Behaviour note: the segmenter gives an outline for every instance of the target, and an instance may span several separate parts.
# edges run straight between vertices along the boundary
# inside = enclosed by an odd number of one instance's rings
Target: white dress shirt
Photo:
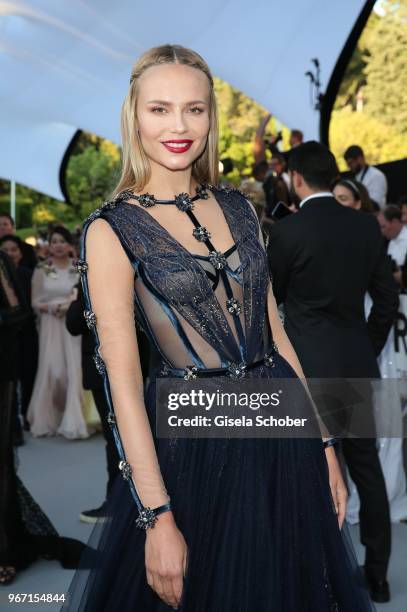
[[[397,237],[392,239],[389,243],[387,252],[392,258],[400,266],[404,265],[406,259],[407,251],[407,227],[403,226],[400,232]]]
[[[300,202],[299,207],[300,208],[309,200],[314,198],[327,197],[334,197],[332,193],[333,192],[319,192],[310,195],[305,198]]]
[[[384,173],[374,166],[369,166],[358,173],[355,178],[365,186],[371,199],[378,203],[381,208],[386,207],[387,191],[387,179]]]

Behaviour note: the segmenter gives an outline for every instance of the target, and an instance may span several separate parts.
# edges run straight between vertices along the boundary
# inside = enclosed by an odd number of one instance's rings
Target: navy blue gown
[[[180,612],[362,612],[374,610],[364,586],[346,527],[339,529],[330,491],[327,464],[321,439],[187,438],[166,439],[155,437],[155,393],[157,380],[194,364],[198,370],[207,368],[203,355],[213,350],[219,359],[220,377],[228,377],[236,364],[258,364],[245,372],[247,378],[293,378],[297,375],[281,354],[274,354],[274,368],[262,359],[272,346],[272,335],[267,316],[268,265],[257,218],[252,207],[239,191],[211,188],[234,238],[234,246],[223,254],[203,256],[191,254],[145,209],[120,198],[101,207],[85,221],[80,269],[89,309],[85,239],[87,230],[95,218],[104,218],[115,232],[135,271],[135,320],[147,333],[162,362],[151,370],[145,394],[145,405],[152,428],[159,464],[171,502],[176,523],[187,543],[189,558],[180,607]],[[139,511],[130,484],[118,475],[111,493],[107,512],[109,519],[95,525],[81,563],[71,583],[63,610],[95,612],[165,612],[171,610],[147,584],[144,558],[145,532],[134,525]],[[108,375],[101,363],[100,369],[105,378],[105,387],[111,410],[110,418],[121,457],[123,452],[115,425]],[[165,333],[156,324],[158,310],[168,323]]]

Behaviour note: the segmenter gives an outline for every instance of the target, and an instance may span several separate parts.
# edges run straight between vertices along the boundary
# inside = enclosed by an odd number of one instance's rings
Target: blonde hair
[[[151,167],[143,148],[137,126],[137,116],[136,111],[137,105],[138,83],[140,77],[150,67],[166,64],[182,64],[201,70],[208,78],[210,89],[209,107],[210,125],[207,143],[205,149],[198,159],[193,163],[192,175],[198,183],[216,184],[218,180],[218,166],[219,162],[218,151],[218,125],[217,108],[212,75],[207,64],[199,54],[187,48],[177,45],[168,44],[152,48],[143,54],[135,63],[132,70],[129,90],[123,103],[121,117],[122,151],[122,167],[120,180],[114,191],[113,196],[125,190],[141,191],[151,177]]]

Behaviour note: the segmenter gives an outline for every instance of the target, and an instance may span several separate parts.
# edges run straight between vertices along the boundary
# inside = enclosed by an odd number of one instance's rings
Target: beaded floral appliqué
[[[200,198],[201,199],[206,200],[209,198],[209,194],[207,190],[208,189],[207,185],[202,184],[195,188],[196,193]]]
[[[84,312],[84,316],[87,326],[90,330],[96,326],[96,316],[94,312],[90,310],[85,310]]]
[[[107,416],[107,422],[112,429],[116,424],[116,418],[114,414],[115,413],[109,412]]]
[[[151,508],[145,507],[140,513],[138,517],[135,522],[137,527],[145,530],[148,528],[153,528],[157,520],[157,516]]]
[[[198,241],[203,242],[211,238],[211,234],[206,228],[202,226],[197,226],[193,231],[193,235]]]
[[[227,264],[227,262],[226,258],[222,252],[218,251],[211,251],[209,255],[209,261],[211,262],[215,269],[220,269],[224,268]]]
[[[185,212],[189,210],[193,210],[194,206],[194,204],[191,199],[189,195],[186,193],[182,193],[176,196],[174,201],[176,206],[180,211]]]
[[[82,259],[78,259],[76,263],[76,266],[77,270],[82,277],[88,270],[88,265],[86,261]]]
[[[240,302],[235,298],[231,298],[226,301],[226,305],[228,312],[236,316],[240,315],[242,307],[241,306]]]
[[[150,193],[146,193],[136,197],[137,201],[138,200],[142,207],[147,208],[154,206],[156,202],[155,199],[154,195],[148,194]]]
[[[94,354],[93,358],[96,368],[100,375],[104,375],[106,372],[106,368],[103,360],[101,356],[98,351],[97,349]]]
[[[271,345],[271,349],[266,353],[264,357],[264,364],[270,367],[275,367],[275,360],[274,358],[276,353],[278,353],[278,348],[275,342],[273,341]]]
[[[130,464],[126,461],[122,459],[119,463],[119,468],[122,474],[122,476],[125,480],[129,480],[131,478],[132,472],[132,468]]]
[[[238,380],[244,377],[246,372],[246,364],[243,362],[237,364],[234,362],[230,362],[227,369],[228,369],[228,373],[230,377],[234,380]]]
[[[117,195],[114,199],[106,201],[98,208],[96,209],[85,219],[84,224],[91,223],[96,219],[101,216],[101,215],[105,210],[109,210],[114,209],[117,205],[120,199],[124,199],[123,198],[124,193],[122,193]]]
[[[187,380],[196,379],[197,377],[198,370],[196,366],[188,366],[184,368],[184,377],[183,375],[184,380]]]

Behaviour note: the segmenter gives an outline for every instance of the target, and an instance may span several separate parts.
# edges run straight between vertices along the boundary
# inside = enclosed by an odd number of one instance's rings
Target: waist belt
[[[183,378],[185,380],[189,380],[199,378],[211,377],[221,375],[225,375],[236,381],[244,377],[246,372],[261,365],[265,365],[269,367],[275,367],[275,356],[278,352],[277,345],[273,342],[270,350],[268,350],[262,358],[248,364],[242,361],[241,363],[229,362],[228,366],[216,368],[200,368],[194,365],[189,365],[184,368],[173,368],[164,363],[162,368],[159,373],[163,376]]]

